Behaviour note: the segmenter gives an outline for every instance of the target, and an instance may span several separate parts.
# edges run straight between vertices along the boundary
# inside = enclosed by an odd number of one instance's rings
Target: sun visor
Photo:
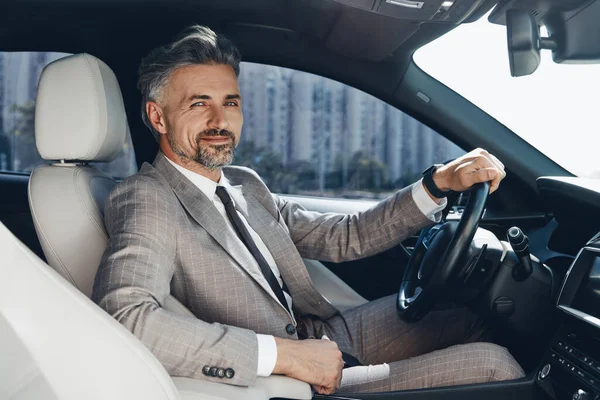
[[[333,0],[349,6],[366,10],[379,14],[400,19],[415,21],[440,21],[452,23],[460,23],[471,15],[477,8],[483,4],[485,0]]]
[[[379,61],[390,55],[419,29],[419,23],[412,21],[402,21],[377,14],[360,12],[353,10],[349,10],[340,14],[326,40],[326,46],[333,51],[348,57],[373,61]]]

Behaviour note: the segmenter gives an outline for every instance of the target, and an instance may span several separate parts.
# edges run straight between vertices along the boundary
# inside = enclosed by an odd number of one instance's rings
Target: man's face
[[[231,163],[235,148],[239,141],[243,121],[240,95],[237,78],[232,67],[225,65],[195,65],[181,68],[173,72],[163,90],[160,102],[163,118],[163,129],[158,129],[161,135],[165,135],[171,150],[185,161],[189,160],[209,169],[219,168]],[[164,137],[161,140],[161,148],[167,144]]]

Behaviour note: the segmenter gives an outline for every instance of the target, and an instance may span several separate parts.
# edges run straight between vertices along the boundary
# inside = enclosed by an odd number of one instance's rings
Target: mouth
[[[228,136],[210,136],[206,137],[203,137],[199,140],[208,144],[215,145],[217,145],[228,144],[232,142],[232,139]]]

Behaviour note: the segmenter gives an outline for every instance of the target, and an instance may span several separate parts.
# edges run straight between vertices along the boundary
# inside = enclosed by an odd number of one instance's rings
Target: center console
[[[541,389],[553,399],[600,400],[600,241],[591,242],[581,250],[567,273],[558,297],[557,306],[563,323],[536,377],[536,382]]]

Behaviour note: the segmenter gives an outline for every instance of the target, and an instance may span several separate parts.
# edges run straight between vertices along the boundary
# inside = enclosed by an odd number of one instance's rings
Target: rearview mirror
[[[513,77],[523,76],[532,74],[538,67],[540,63],[540,38],[539,27],[533,17],[527,11],[516,9],[511,9],[506,11],[507,36],[510,70]]]

